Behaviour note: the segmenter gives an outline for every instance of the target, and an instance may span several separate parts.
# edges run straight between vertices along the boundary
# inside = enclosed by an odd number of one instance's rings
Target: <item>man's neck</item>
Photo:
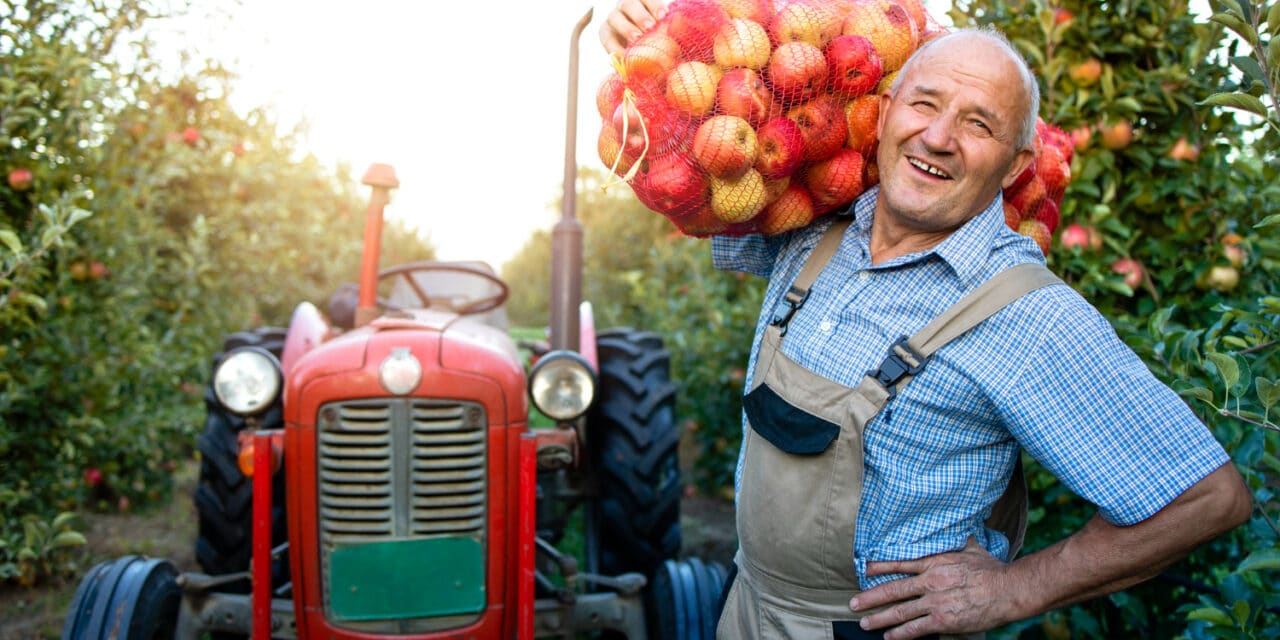
[[[926,231],[912,228],[898,224],[887,214],[877,211],[873,216],[869,244],[871,265],[875,266],[899,257],[928,250],[936,246],[957,230]]]

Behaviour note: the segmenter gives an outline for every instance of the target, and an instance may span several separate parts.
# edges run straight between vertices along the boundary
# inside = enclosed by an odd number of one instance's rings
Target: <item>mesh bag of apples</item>
[[[595,96],[602,121],[597,150],[604,165],[629,184],[642,204],[669,219],[688,236],[776,234],[807,225],[818,216],[844,208],[878,180],[875,157],[878,97],[920,43],[943,31],[918,0],[674,0],[661,20],[613,59],[615,72],[605,79]],[[1030,192],[1010,224],[1017,230],[1025,218],[1037,221],[1046,200],[1052,200],[1047,180],[1041,179],[1042,197]],[[1032,191],[1037,174],[1033,169],[1021,188]],[[1046,226],[1050,235],[1057,223],[1055,214]]]

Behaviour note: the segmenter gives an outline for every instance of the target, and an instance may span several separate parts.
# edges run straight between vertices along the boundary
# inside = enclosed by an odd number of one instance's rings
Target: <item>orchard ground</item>
[[[192,459],[176,470],[173,499],[167,504],[142,512],[85,512],[81,514],[88,545],[80,560],[80,573],[66,581],[25,588],[10,584],[0,586],[0,640],[28,640],[59,637],[64,619],[81,575],[98,562],[130,554],[168,558],[180,571],[198,570],[194,557],[194,541],[196,537],[196,515],[191,497],[197,481],[198,463]],[[737,546],[732,501],[700,494],[687,494],[682,503],[681,523],[684,540],[682,553],[720,562],[727,567]],[[691,476],[690,468],[695,452],[691,439],[685,436],[681,448],[681,459],[687,485]]]

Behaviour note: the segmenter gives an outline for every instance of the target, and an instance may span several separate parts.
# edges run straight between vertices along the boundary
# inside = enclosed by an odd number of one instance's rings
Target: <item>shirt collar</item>
[[[995,238],[1004,224],[1003,199],[998,195],[989,205],[936,246],[927,251],[903,257],[904,262],[916,261],[935,254],[949,265],[962,281],[969,282],[979,274],[995,244]],[[879,193],[878,185],[863,193],[854,203],[852,210],[855,216],[853,227],[858,236],[869,243],[872,222]]]

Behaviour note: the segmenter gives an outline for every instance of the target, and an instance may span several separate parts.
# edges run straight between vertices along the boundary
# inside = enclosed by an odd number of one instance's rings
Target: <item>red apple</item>
[[[110,271],[103,262],[94,261],[89,264],[89,275],[92,279],[97,280],[103,279],[110,276]]]
[[[632,186],[637,198],[650,209],[671,217],[676,218],[696,212],[708,203],[710,197],[709,184],[705,175],[693,160],[683,153],[673,152],[642,161],[642,168],[633,179]]]
[[[1007,201],[1003,201],[1003,212],[1006,225],[1012,230],[1017,231],[1022,218],[1021,213],[1011,204]]]
[[[738,68],[726,72],[719,82],[716,93],[716,103],[720,113],[739,117],[745,119],[754,126],[766,119],[774,108],[774,98],[761,77],[756,71],[744,68]]]
[[[1021,234],[1029,237],[1036,241],[1045,256],[1049,254],[1051,242],[1051,233],[1047,226],[1041,221],[1033,219],[1021,221],[1017,230]]]
[[[841,148],[831,158],[817,163],[808,168],[806,172],[805,181],[813,200],[815,210],[820,214],[829,212],[852,202],[863,190],[863,156],[853,149]]]
[[[33,183],[33,175],[30,169],[20,167],[10,170],[7,177],[8,183],[11,189],[18,192],[22,192],[30,189]]]
[[[661,24],[665,24],[667,33],[678,42],[684,54],[684,59],[711,62],[713,58],[712,44],[715,34],[730,21],[730,16],[718,3],[711,0],[682,0],[669,6]]]
[[[1092,128],[1088,125],[1084,125],[1071,131],[1070,136],[1072,140],[1074,150],[1078,152],[1084,152],[1088,147],[1092,137]]]
[[[1064,8],[1059,7],[1054,9],[1054,24],[1063,24],[1071,22],[1074,18],[1074,14],[1070,11]]]
[[[655,79],[665,78],[676,66],[682,58],[681,45],[673,38],[657,32],[650,32],[637,39],[623,52],[623,63],[628,79],[650,78]]]
[[[919,44],[923,44],[926,40],[924,36],[927,33],[931,35],[940,34],[940,31],[930,31],[929,17],[921,0],[896,0],[907,12],[917,30],[921,35]]]
[[[91,488],[97,487],[102,482],[103,476],[102,472],[97,468],[91,467],[84,470],[84,480],[86,485]]]
[[[827,60],[830,76],[830,89],[834,92],[850,97],[863,95],[875,88],[882,76],[882,62],[870,41],[860,36],[842,35],[832,40],[826,49]]]
[[[1095,58],[1090,58],[1082,62],[1076,64],[1069,67],[1068,72],[1069,77],[1079,86],[1085,87],[1093,85],[1101,75],[1103,70],[1101,62]]]
[[[184,142],[190,146],[195,146],[201,138],[199,130],[193,127],[186,127],[182,133],[182,138]]]
[[[791,183],[791,176],[785,176],[780,178],[764,178],[765,189],[766,193],[766,204],[771,203],[778,199]]]
[[[1130,289],[1136,289],[1142,282],[1144,278],[1144,269],[1141,263],[1131,258],[1121,258],[1112,263],[1112,268],[1113,272],[1124,276],[1123,281]]]
[[[1178,161],[1195,161],[1198,157],[1200,151],[1198,146],[1190,144],[1187,140],[1185,136],[1180,136],[1168,153],[1168,157]]]
[[[740,18],[733,18],[715,34],[713,42],[713,54],[715,62],[723,68],[743,67],[753,69],[760,69],[768,62],[772,49],[768,34],[758,22]]]
[[[778,117],[766,121],[757,131],[758,152],[755,167],[765,179],[770,179],[788,176],[798,169],[804,158],[803,136],[800,127],[793,121],[785,117]]]
[[[1069,161],[1065,158],[1060,148],[1051,144],[1043,146],[1035,161],[1036,168],[1035,173],[1044,183],[1046,191],[1053,198],[1060,197],[1064,192],[1070,180],[1071,171]]]
[[[755,131],[745,119],[736,116],[720,115],[709,118],[699,126],[693,137],[692,153],[697,162],[711,175],[718,178],[736,178],[749,169],[756,160],[757,146],[757,139]]]
[[[880,177],[877,163],[875,160],[875,154],[873,149],[867,156],[868,161],[865,163],[863,181],[864,185],[864,189],[868,189],[880,183]]]
[[[879,54],[885,74],[898,70],[918,45],[919,35],[918,29],[908,12],[899,4],[893,0],[864,0],[853,5],[842,26],[842,34],[862,36],[869,40]]]
[[[1046,198],[1041,203],[1038,208],[1029,215],[1024,217],[1032,218],[1041,222],[1047,227],[1050,233],[1054,232],[1058,227],[1060,220],[1060,209],[1058,203],[1054,199]]]
[[[596,98],[596,106],[602,120],[607,120],[611,118],[618,105],[621,101],[625,86],[620,76],[616,73],[612,73],[602,82],[597,91]]]
[[[754,217],[765,207],[767,194],[763,178],[753,169],[749,169],[737,178],[711,178],[711,205],[714,216],[729,224],[744,222]]]
[[[1064,228],[1059,238],[1061,245],[1069,250],[1076,251],[1086,251],[1090,250],[1090,234],[1083,224],[1074,223]]]
[[[715,0],[730,17],[750,20],[762,25],[768,24],[774,13],[773,0]]]
[[[1121,120],[1112,124],[1100,127],[1101,136],[1101,140],[1104,147],[1111,150],[1119,150],[1124,148],[1129,145],[1132,140],[1133,135],[1132,126],[1127,120]]]
[[[868,158],[870,150],[877,144],[877,127],[879,111],[879,96],[874,94],[866,94],[849,101],[844,110],[847,129],[847,146],[864,154]]]
[[[679,229],[687,235],[694,237],[707,237],[725,231],[730,225],[715,215],[709,202],[707,205],[687,216],[680,218],[676,223]]]
[[[812,198],[806,189],[798,185],[789,185],[775,201],[766,206],[757,218],[759,231],[766,235],[775,235],[808,225],[817,215]]]
[[[1035,213],[1036,209],[1047,196],[1046,186],[1039,176],[1033,176],[1031,180],[1020,189],[1014,191],[1006,197],[1007,201],[1023,214],[1023,218],[1030,217]]]
[[[696,61],[687,61],[677,65],[668,77],[666,87],[666,101],[673,107],[685,113],[695,117],[707,116],[714,108],[717,87],[723,74],[719,67]]]
[[[828,67],[825,57],[819,48],[806,42],[786,42],[775,49],[769,61],[767,70],[770,83],[777,97],[787,104],[795,104],[812,99],[825,87],[828,76]]]
[[[847,126],[843,107],[836,98],[829,95],[824,95],[791,109],[787,114],[800,128],[803,141],[805,161],[813,162],[824,160],[835,154],[847,141]]]
[[[803,42],[820,49],[838,34],[841,23],[838,15],[826,6],[817,3],[791,2],[777,11],[769,23],[769,32],[774,42],[780,45],[795,42]]]

